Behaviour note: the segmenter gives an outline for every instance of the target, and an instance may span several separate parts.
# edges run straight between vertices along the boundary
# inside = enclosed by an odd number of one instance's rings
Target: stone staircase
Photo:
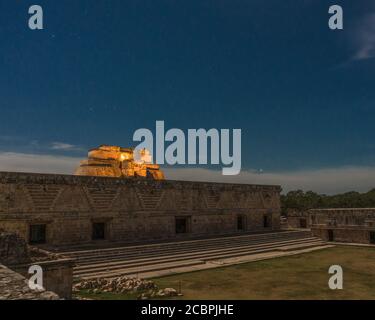
[[[69,251],[61,252],[65,255],[76,259],[76,266],[74,270],[74,278],[91,279],[101,277],[116,277],[126,275],[137,275],[179,268],[203,265],[212,261],[273,252],[284,252],[324,246],[324,242],[316,237],[312,237],[309,231],[286,231],[261,234],[249,234],[207,239],[192,240],[152,244],[119,246],[120,247]]]

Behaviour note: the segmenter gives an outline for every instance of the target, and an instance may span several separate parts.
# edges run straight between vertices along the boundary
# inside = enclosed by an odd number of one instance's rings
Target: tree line
[[[281,195],[281,203],[282,213],[285,215],[288,209],[296,209],[302,211],[315,208],[362,208],[375,207],[375,188],[365,193],[361,193],[353,191],[341,194],[333,195],[328,195],[320,194],[310,191],[305,192],[301,190],[291,191],[284,195]]]

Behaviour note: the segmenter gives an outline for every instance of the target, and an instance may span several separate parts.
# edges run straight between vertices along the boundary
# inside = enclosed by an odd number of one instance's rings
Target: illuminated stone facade
[[[100,147],[90,150],[88,154],[88,160],[81,161],[79,168],[75,172],[76,175],[91,176],[123,177],[137,177],[150,178],[156,180],[164,180],[163,172],[160,169],[159,165],[152,164],[150,153],[144,149],[139,156],[139,160],[135,160],[134,151],[132,148],[123,148],[116,146],[101,145]]]
[[[0,176],[0,228],[17,233],[32,243],[44,243],[52,245],[88,243],[94,241],[123,241],[127,242],[150,241],[161,239],[180,239],[218,234],[227,234],[279,230],[280,226],[280,186],[213,183],[143,179],[125,179],[121,178],[21,173],[10,173],[2,172]]]

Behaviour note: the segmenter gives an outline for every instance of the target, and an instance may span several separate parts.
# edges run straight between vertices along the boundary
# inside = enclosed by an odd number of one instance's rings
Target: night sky
[[[136,0],[50,0],[22,1],[0,0],[0,152],[84,157],[87,149],[103,144],[130,146],[134,130],[145,127],[154,130],[155,120],[164,120],[167,128],[242,128],[242,161],[244,169],[261,169],[265,172],[280,172],[306,169],[310,170],[348,166],[375,166],[375,5],[374,1],[242,0],[185,1],[163,0],[152,1]],[[328,28],[328,7],[335,3],[344,8],[344,30],[334,32]],[[33,4],[42,5],[44,12],[44,31],[33,31],[28,28],[28,7]]]

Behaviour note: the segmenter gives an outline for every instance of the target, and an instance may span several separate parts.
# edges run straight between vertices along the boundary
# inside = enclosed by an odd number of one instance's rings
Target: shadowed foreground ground
[[[291,257],[279,258],[227,267],[183,274],[153,279],[160,288],[171,287],[178,289],[180,282],[183,295],[182,299],[375,299],[375,248],[338,246],[337,247]],[[344,290],[329,290],[328,285],[329,274],[328,270],[331,265],[341,265],[344,272]],[[135,297],[117,294],[81,294],[84,296],[96,299],[130,299]]]

